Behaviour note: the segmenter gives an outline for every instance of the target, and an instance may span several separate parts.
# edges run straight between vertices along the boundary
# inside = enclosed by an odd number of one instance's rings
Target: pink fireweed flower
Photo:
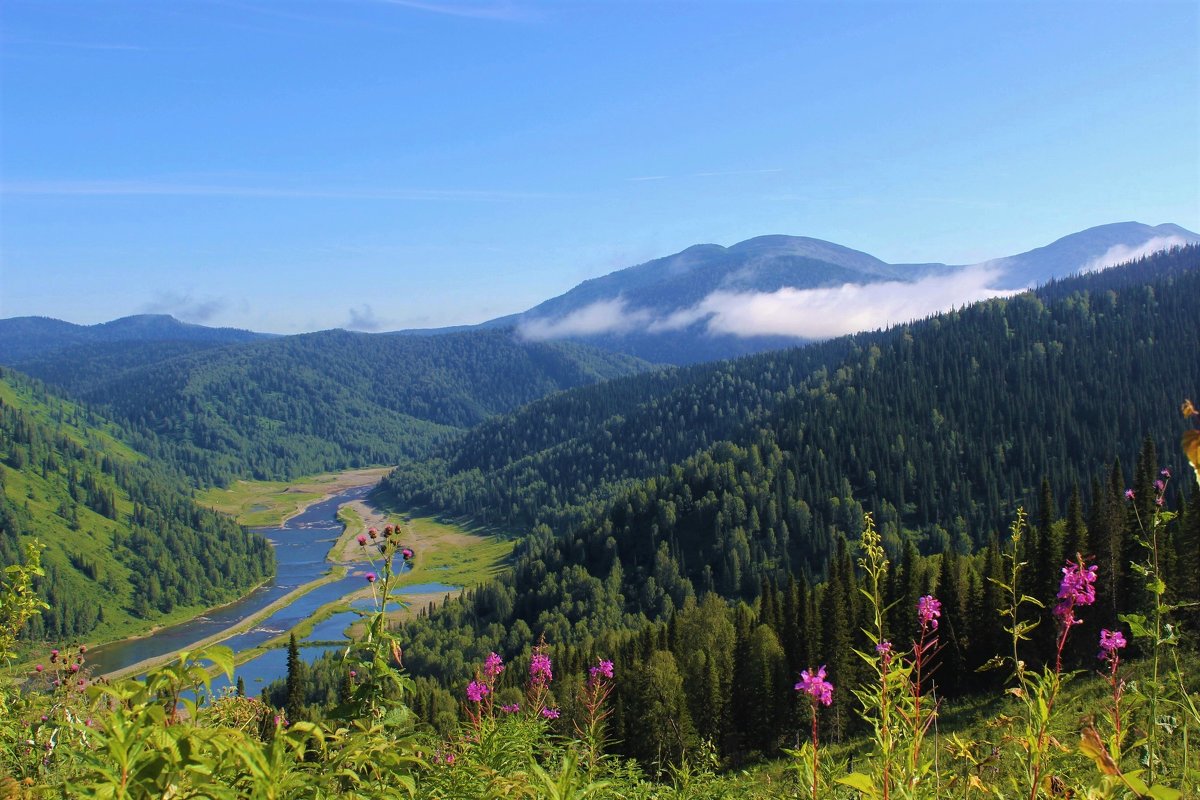
[[[364,535],[357,535],[357,541],[359,545],[365,547],[368,538]]]
[[[491,678],[495,678],[505,669],[502,658],[493,651],[487,657],[484,664],[484,674]]]
[[[480,703],[491,691],[486,684],[476,681],[472,681],[467,685],[466,693],[469,700],[476,703]]]
[[[376,574],[372,572],[367,572],[365,578],[368,583],[374,583],[377,578]]]
[[[378,536],[378,530],[373,527],[368,530],[368,534],[371,539],[376,539]]]
[[[1170,470],[1166,468],[1163,468],[1160,473],[1161,476],[1166,479],[1170,479],[1171,475]]]
[[[541,713],[544,718],[552,720],[560,718],[560,710],[556,708],[543,708]]]
[[[412,550],[407,548],[405,548],[400,551],[402,556],[406,561],[412,558],[414,554]]]
[[[883,655],[890,654],[892,651],[892,643],[889,641],[882,641],[875,645],[876,654]]]
[[[1161,492],[1165,490],[1165,482],[1161,479],[1155,479],[1154,486],[1157,491]]]
[[[357,677],[357,673],[356,670],[350,670],[349,673],[349,678],[353,678]]]
[[[1126,489],[1124,495],[1127,500],[1133,500],[1135,496],[1134,490],[1130,489]]]
[[[918,616],[921,627],[936,631],[938,627],[938,618],[940,618],[942,606],[941,602],[932,595],[927,595],[919,598],[917,606]]]
[[[796,691],[809,694],[815,702],[819,702],[826,706],[831,706],[834,686],[826,680],[826,666],[822,665],[814,675],[808,670],[802,671],[800,682],[796,683],[794,688]]]
[[[41,664],[37,664],[35,667],[35,671],[39,673],[43,671],[45,667]]]
[[[503,705],[500,708],[501,711],[505,713],[510,714],[516,713],[520,711],[520,703],[511,703],[513,704]]]
[[[551,658],[543,653],[534,653],[531,659],[530,668],[530,672],[531,682],[536,686],[543,686],[549,683],[553,680],[552,664]]]
[[[614,666],[611,660],[600,659],[597,665],[589,668],[589,673],[590,677],[593,682],[602,677],[610,679],[614,677]]]
[[[1053,609],[1054,614],[1065,627],[1079,623],[1074,617],[1074,607],[1090,605],[1095,602],[1095,583],[1097,575],[1097,565],[1092,565],[1084,568],[1081,563],[1070,562],[1062,569],[1063,577],[1058,594],[1059,602]]]
[[[1099,644],[1100,648],[1097,658],[1104,660],[1111,660],[1118,655],[1117,651],[1127,645],[1126,641],[1121,631],[1110,631],[1106,629],[1102,629],[1100,635],[1100,640]]]
[[[1159,496],[1155,498],[1155,504],[1161,507],[1165,505],[1165,500],[1163,496],[1159,495]]]

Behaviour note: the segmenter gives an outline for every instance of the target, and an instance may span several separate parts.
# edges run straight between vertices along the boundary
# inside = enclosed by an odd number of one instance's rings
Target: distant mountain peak
[[[523,313],[503,319],[531,338],[576,338],[650,359],[683,362],[733,355],[920,318],[987,297],[1000,296],[1086,271],[1121,263],[1170,247],[1200,242],[1200,236],[1174,224],[1152,226],[1132,221],[1107,224],[1074,233],[1034,250],[973,265],[921,264],[890,264],[867,253],[821,239],[780,234],[758,236],[728,246],[701,244],[590,280]]]

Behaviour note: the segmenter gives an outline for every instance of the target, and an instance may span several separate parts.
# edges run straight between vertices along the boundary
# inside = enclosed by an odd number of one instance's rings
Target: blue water
[[[332,566],[324,559],[344,528],[336,518],[337,509],[345,503],[365,497],[373,487],[363,486],[350,489],[314,504],[278,528],[255,529],[275,547],[277,569],[275,577],[242,599],[189,621],[165,628],[143,638],[124,640],[99,646],[89,651],[88,662],[95,674],[105,674],[144,660],[189,647],[218,631],[240,622],[302,585],[318,579]],[[369,567],[356,563],[346,577],[313,590],[272,615],[253,629],[221,642],[238,652],[265,642],[311,615],[321,606],[361,587]]]
[[[228,686],[236,686],[237,678],[241,677],[245,684],[247,696],[257,697],[265,687],[273,681],[287,676],[287,648],[274,648],[236,667],[232,682],[222,674],[212,681],[212,696],[219,696]],[[310,663],[329,650],[339,650],[339,647],[313,646],[297,648],[302,659]]]
[[[314,626],[310,634],[304,638],[304,642],[316,642],[337,641],[345,638],[345,631],[350,626],[375,610],[375,601],[369,598],[360,598],[350,603],[353,610],[336,613]],[[400,587],[396,591],[408,594],[424,594],[454,591],[460,588],[438,583],[426,583]],[[400,610],[403,606],[399,601],[393,600],[387,604],[387,611]]]

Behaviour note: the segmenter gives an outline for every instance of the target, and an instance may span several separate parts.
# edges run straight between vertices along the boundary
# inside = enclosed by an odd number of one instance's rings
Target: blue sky
[[[190,321],[286,333],[334,327],[390,329],[472,323],[525,309],[584,280],[703,242],[728,245],[761,234],[784,233],[828,239],[895,262],[971,263],[1027,250],[1092,225],[1128,220],[1200,229],[1200,4],[1193,2],[523,2],[519,0],[231,0],[227,2],[4,0],[0,22],[0,317],[39,314],[87,324],[141,312],[168,312]]]

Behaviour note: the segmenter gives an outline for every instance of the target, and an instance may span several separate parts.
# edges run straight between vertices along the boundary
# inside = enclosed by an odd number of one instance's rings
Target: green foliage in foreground
[[[950,714],[939,729],[940,705],[924,685],[908,656],[863,654],[880,682],[858,689],[860,712],[877,723],[873,737],[835,748],[823,741],[813,717],[813,738],[785,762],[749,773],[720,775],[709,747],[653,771],[609,755],[611,690],[630,677],[599,658],[580,676],[556,676],[544,645],[536,646],[524,671],[524,690],[499,689],[499,676],[518,667],[492,655],[478,667],[465,695],[466,723],[444,736],[421,728],[407,705],[415,687],[401,667],[402,645],[379,612],[372,618],[366,638],[347,655],[337,703],[319,721],[293,720],[259,700],[231,694],[199,705],[192,697],[207,693],[211,669],[232,673],[232,652],[220,647],[181,657],[141,679],[90,683],[81,667],[85,653],[54,651],[23,685],[0,685],[0,791],[5,797],[188,798],[799,798],[1089,797],[1176,800],[1200,790],[1200,762],[1192,742],[1200,724],[1195,687],[1188,685],[1177,658],[1158,675],[1144,666],[1134,673],[1115,662],[1111,694],[1095,679],[1078,691],[1055,688],[1073,678],[1050,668],[1022,677],[1019,662],[1010,694],[994,698],[983,713],[993,719],[986,731],[954,729]],[[37,547],[28,551],[26,565],[10,567],[0,598],[0,645],[11,644],[18,628],[39,609],[28,588],[39,568]],[[877,588],[888,566],[868,521],[864,559],[867,586]],[[1151,650],[1176,651],[1179,642],[1161,623],[1170,610],[1160,607],[1133,635],[1158,630]],[[393,591],[393,574],[385,568],[375,589],[380,609]],[[1015,646],[1023,639],[1019,598],[1010,609]],[[1012,553],[1013,576],[1024,567]],[[1154,583],[1154,564],[1148,561],[1146,577]]]

